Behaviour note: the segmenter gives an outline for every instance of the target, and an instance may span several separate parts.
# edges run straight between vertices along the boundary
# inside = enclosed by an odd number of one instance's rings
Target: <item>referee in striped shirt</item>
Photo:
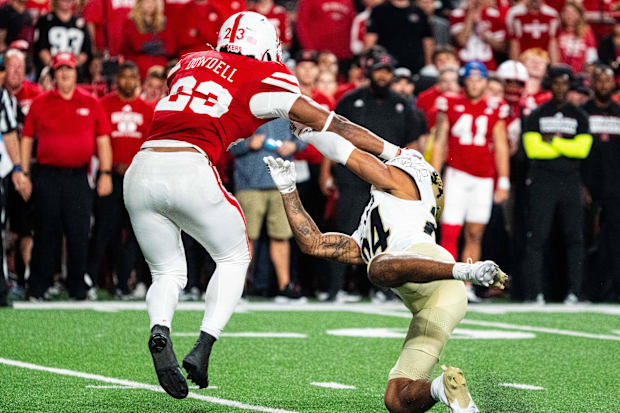
[[[2,143],[5,147],[11,159],[17,161],[19,157],[18,154],[17,125],[16,110],[17,106],[15,97],[11,96],[8,91],[4,88],[4,82],[6,75],[4,63],[2,56],[0,56],[0,131],[2,139]],[[0,235],[0,307],[9,306],[8,297],[8,276],[4,271],[4,253],[3,249],[4,241]],[[4,210],[6,204],[5,199],[4,183],[0,181],[0,211]],[[0,161],[7,161],[1,159]],[[2,233],[0,227],[0,234]]]

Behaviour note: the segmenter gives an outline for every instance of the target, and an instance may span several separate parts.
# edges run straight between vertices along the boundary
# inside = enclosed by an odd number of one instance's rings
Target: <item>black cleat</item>
[[[183,360],[183,367],[188,373],[187,378],[193,382],[201,388],[207,388],[209,383],[208,376],[208,365],[211,352],[212,346],[216,339],[212,336],[205,332],[201,331],[198,339],[191,351]]]
[[[171,396],[178,399],[184,399],[188,394],[188,385],[176,358],[169,335],[169,330],[166,326],[156,325],[151,330],[151,335],[148,344],[153,360],[156,373],[161,387]]]

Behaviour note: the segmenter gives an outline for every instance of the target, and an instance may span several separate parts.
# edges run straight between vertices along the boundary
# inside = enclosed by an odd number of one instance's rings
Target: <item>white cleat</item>
[[[432,382],[431,389],[432,397],[446,405],[450,413],[481,413],[473,400],[469,392],[465,378],[461,370],[457,368],[442,366],[444,372]]]

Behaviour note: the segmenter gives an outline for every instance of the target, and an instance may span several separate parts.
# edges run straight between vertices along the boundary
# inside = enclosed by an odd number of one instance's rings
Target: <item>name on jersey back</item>
[[[237,71],[237,69],[232,67],[226,63],[217,58],[213,57],[199,57],[195,58],[192,58],[187,65],[186,69],[191,69],[199,67],[204,67],[212,71],[224,79],[231,83],[234,81],[233,77]]]

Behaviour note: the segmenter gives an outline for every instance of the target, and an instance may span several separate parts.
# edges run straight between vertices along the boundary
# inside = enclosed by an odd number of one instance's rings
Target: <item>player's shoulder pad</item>
[[[283,89],[289,92],[300,94],[301,92],[299,87],[299,83],[296,77],[286,65],[278,62],[261,62],[259,71],[257,71],[257,81],[263,84],[274,86],[277,89]]]

